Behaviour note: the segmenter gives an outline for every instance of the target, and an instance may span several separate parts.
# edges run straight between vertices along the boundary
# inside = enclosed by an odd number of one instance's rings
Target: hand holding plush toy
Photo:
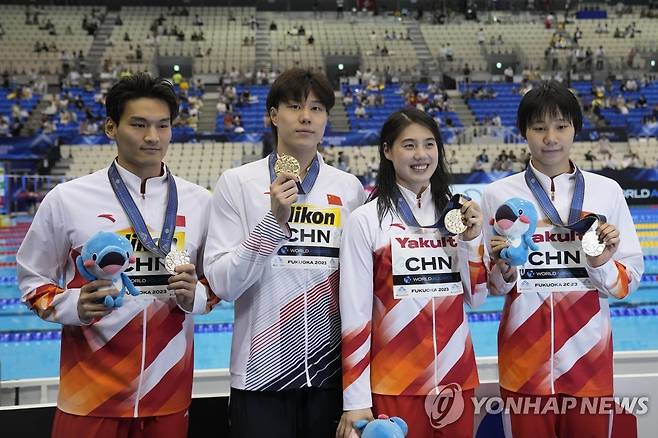
[[[408,427],[406,423],[402,418],[396,417],[389,417],[386,415],[379,415],[377,419],[369,422],[366,420],[360,420],[354,423],[354,428],[358,430],[360,433],[361,438],[404,438],[408,432]]]
[[[101,279],[111,280],[115,288],[120,292],[118,296],[114,298],[108,294],[104,299],[103,303],[109,308],[122,306],[123,295],[127,292],[134,296],[139,295],[138,291],[124,272],[135,260],[130,242],[125,238],[109,232],[100,231],[93,236],[84,244],[81,254],[76,259],[77,269],[84,278],[90,281]]]
[[[500,254],[500,258],[506,261],[512,266],[521,266],[525,264],[528,258],[529,249],[535,251],[539,248],[532,240],[532,236],[536,228],[538,218],[536,210],[533,204],[525,199],[517,198],[511,198],[499,207],[495,214],[495,218],[491,219],[490,223],[493,227],[496,234],[507,238],[509,246],[501,250]]]

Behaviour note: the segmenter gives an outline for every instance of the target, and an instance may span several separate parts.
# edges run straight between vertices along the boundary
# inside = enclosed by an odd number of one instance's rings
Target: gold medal
[[[451,233],[457,235],[463,233],[468,227],[463,223],[461,211],[460,209],[451,209],[445,216],[445,228]]]
[[[300,173],[300,165],[296,158],[292,156],[288,155],[280,155],[277,159],[274,165],[274,170],[276,175],[278,176],[283,173],[289,173],[299,177]]]

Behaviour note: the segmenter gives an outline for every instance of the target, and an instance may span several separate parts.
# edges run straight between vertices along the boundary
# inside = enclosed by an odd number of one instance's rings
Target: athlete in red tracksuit
[[[480,231],[482,218],[479,208],[473,201],[466,202],[461,209],[468,229],[458,236],[443,234],[435,228],[418,226],[435,224],[448,200],[447,171],[439,132],[433,120],[420,110],[405,109],[390,116],[382,130],[380,148],[381,161],[378,178],[377,197],[354,212],[347,225],[341,248],[341,276],[340,303],[343,345],[343,402],[345,411],[336,437],[347,438],[355,421],[383,414],[404,418],[409,428],[408,437],[472,437],[474,408],[471,398],[478,383],[477,369],[464,304],[477,305],[486,297],[486,282]]]
[[[484,227],[485,242],[490,242],[492,258],[489,286],[492,294],[505,294],[505,304],[498,334],[499,377],[502,395],[516,402],[523,398],[541,398],[540,415],[531,410],[524,414],[512,412],[504,421],[507,436],[544,438],[584,436],[609,437],[612,418],[608,413],[585,409],[581,412],[583,402],[599,405],[602,398],[613,396],[612,341],[608,297],[622,299],[638,287],[643,270],[642,252],[622,190],[613,180],[577,168],[568,158],[575,136],[582,126],[582,114],[576,97],[565,87],[555,82],[550,82],[528,92],[521,101],[518,113],[519,128],[527,139],[532,159],[526,171],[495,182],[485,188],[482,201],[485,223],[494,218],[497,208],[511,198],[522,198],[534,203],[539,219],[532,239],[540,248],[532,252],[521,276],[517,268],[497,258],[501,250],[510,244],[503,238],[492,235],[492,226]],[[603,253],[595,257],[584,254],[578,234],[556,223],[570,224],[590,213],[606,216],[606,221],[599,224],[597,232],[605,247]],[[538,280],[535,273],[560,273],[556,279]],[[559,218],[551,219],[546,213],[552,206]],[[560,411],[559,406],[576,403],[572,409]],[[544,193],[546,201],[540,206],[537,193]],[[582,193],[582,207],[576,206],[578,193]],[[558,409],[553,409],[550,404],[557,403]]]

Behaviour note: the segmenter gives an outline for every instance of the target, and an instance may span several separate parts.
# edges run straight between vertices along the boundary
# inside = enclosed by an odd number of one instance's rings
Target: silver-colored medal
[[[445,224],[445,228],[451,233],[457,235],[462,233],[467,230],[467,226],[463,223],[461,211],[460,209],[452,209],[446,213],[444,220]]]
[[[601,243],[597,234],[596,231],[599,223],[597,219],[592,225],[588,231],[583,234],[581,244],[584,252],[589,256],[595,257],[601,255],[606,247],[605,243]]]
[[[191,260],[189,253],[185,250],[180,251],[173,248],[167,255],[164,262],[165,269],[172,275],[176,275],[178,274],[175,270],[176,267],[182,265],[189,264]]]

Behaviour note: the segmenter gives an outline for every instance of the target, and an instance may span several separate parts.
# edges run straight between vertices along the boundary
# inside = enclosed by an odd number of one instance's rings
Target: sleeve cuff
[[[272,213],[268,212],[261,222],[257,225],[251,233],[248,239],[239,246],[237,252],[238,256],[256,263],[261,263],[270,256],[277,252],[281,244],[289,238],[276,220]],[[291,232],[286,223],[287,232]]]
[[[371,395],[369,400],[364,400],[360,403],[349,403],[345,401],[344,400],[343,406],[343,410],[346,411],[350,411],[364,409],[372,408],[373,406],[371,397]]]
[[[493,284],[494,288],[497,292],[496,294],[506,294],[510,292],[516,284],[518,279],[518,267],[517,270],[517,275],[509,282],[505,281],[504,277],[497,264],[495,264],[490,273],[490,279]]]
[[[59,294],[55,299],[55,305],[57,321],[64,325],[81,326],[91,325],[94,321],[93,320],[88,322],[82,321],[79,316],[77,307],[80,293],[80,289],[69,289],[64,293]]]
[[[617,279],[618,270],[615,263],[612,258],[602,265],[598,267],[594,267],[590,266],[587,262],[585,264],[586,270],[595,287],[600,291],[606,290],[606,278],[610,278]]]
[[[190,314],[204,314],[206,309],[207,295],[207,288],[204,284],[199,281],[197,281],[195,289],[195,294],[192,311],[188,311],[182,307],[177,303],[178,307],[185,313]]]
[[[482,244],[483,238],[482,232],[476,237],[469,241],[458,239],[458,251],[461,253],[462,257],[465,255],[467,260],[474,262],[482,262],[482,256],[480,252],[480,248]]]
[[[281,240],[286,240],[291,237],[291,233],[290,228],[286,222],[284,229],[279,224],[271,211],[269,211],[266,215],[261,223],[264,227],[266,231],[271,232],[272,242],[280,243]]]

